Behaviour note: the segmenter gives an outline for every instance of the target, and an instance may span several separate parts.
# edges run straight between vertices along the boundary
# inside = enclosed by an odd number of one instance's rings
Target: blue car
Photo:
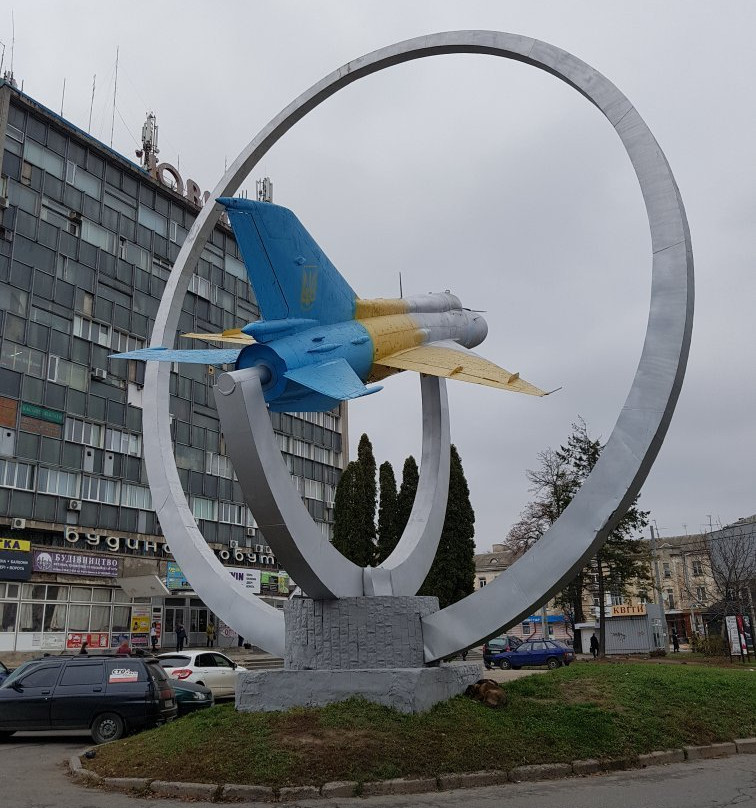
[[[554,669],[564,665],[568,665],[575,659],[574,652],[569,648],[554,641],[548,640],[530,640],[522,643],[514,650],[503,651],[491,657],[491,664],[495,665],[504,670],[514,669],[516,670],[526,666],[546,666],[550,669]]]

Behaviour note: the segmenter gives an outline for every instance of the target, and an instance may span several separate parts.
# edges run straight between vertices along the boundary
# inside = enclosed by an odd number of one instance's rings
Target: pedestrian
[[[80,648],[79,655],[88,655],[88,653],[87,649],[88,645],[87,641],[83,641]]]
[[[176,626],[176,651],[179,652],[183,650],[184,644],[187,638],[187,634],[185,629],[182,623],[178,622]]]
[[[208,623],[206,630],[207,640],[207,647],[212,648],[214,645],[216,632],[214,623],[213,623],[212,618]]]
[[[593,657],[595,659],[597,658],[599,650],[599,642],[596,636],[595,631],[590,638],[590,650]]]
[[[679,652],[680,648],[679,638],[677,632],[673,630],[672,635],[673,652]]]
[[[123,639],[119,645],[116,650],[116,655],[130,655],[130,648],[129,643],[127,639]]]
[[[149,634],[150,637],[151,649],[154,654],[155,650],[156,652],[158,639],[157,626],[157,622],[152,622]]]

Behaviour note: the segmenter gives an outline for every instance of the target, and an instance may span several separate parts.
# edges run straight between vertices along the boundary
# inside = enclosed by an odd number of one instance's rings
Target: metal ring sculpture
[[[533,610],[561,589],[599,548],[639,492],[664,438],[681,388],[689,351],[693,313],[693,261],[689,230],[680,194],[666,159],[643,120],[624,95],[600,73],[567,52],[536,39],[494,31],[459,31],[428,35],[397,43],[347,63],[311,87],[265,126],[236,159],[212,193],[212,198],[232,195],[273,144],[301,118],[339,90],[361,78],[397,64],[430,56],[459,53],[489,54],[519,61],[549,72],[581,93],[603,113],[620,137],[639,180],[649,220],[652,245],[652,283],[650,311],[643,350],[631,389],[602,455],[570,505],[535,546],[490,585],[422,620],[426,662],[433,661],[472,645],[531,614]],[[169,420],[169,365],[148,362],[144,395],[145,458],[153,500],[164,534],[183,569],[207,605],[256,644],[277,655],[284,654],[283,614],[246,592],[227,574],[202,537],[183,493],[173,457]],[[177,258],[157,314],[151,344],[156,347],[173,341],[183,300],[200,254],[221,213],[221,205],[208,203],[200,212]]]

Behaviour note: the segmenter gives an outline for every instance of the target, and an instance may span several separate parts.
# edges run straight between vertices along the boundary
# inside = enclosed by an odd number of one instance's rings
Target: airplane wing
[[[344,400],[351,399],[377,392],[382,389],[382,385],[375,385],[367,388],[345,359],[340,358],[320,363],[302,366],[285,372],[285,377],[316,392],[337,400]]]
[[[229,329],[219,333],[185,333],[180,336],[192,339],[200,339],[212,342],[220,342],[245,346],[251,344],[256,340],[241,331],[241,329]]]
[[[475,383],[536,396],[544,396],[548,393],[521,379],[518,373],[511,373],[449,339],[404,350],[378,360],[375,364],[402,370],[413,370],[420,373]]]
[[[215,365],[234,364],[240,353],[240,348],[228,349],[189,349],[185,350],[160,348],[146,348],[112,355],[108,358],[138,359],[144,361],[155,361]]]

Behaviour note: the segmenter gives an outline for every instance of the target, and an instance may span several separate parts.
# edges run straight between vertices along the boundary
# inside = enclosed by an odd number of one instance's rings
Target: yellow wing
[[[378,360],[375,364],[402,370],[413,370],[420,373],[469,382],[536,396],[544,396],[548,393],[521,379],[518,373],[511,373],[486,359],[451,341],[443,341],[404,350]]]
[[[248,345],[253,343],[254,339],[241,331],[241,329],[229,329],[217,334],[207,333],[186,333],[181,336],[193,339],[200,339],[212,342],[221,342],[242,345]]]

